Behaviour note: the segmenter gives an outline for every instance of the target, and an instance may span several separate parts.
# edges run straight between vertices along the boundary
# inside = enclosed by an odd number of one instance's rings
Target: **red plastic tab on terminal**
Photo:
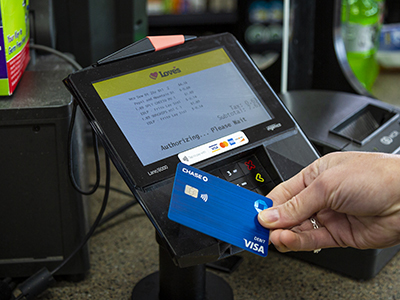
[[[184,43],[185,39],[184,35],[168,35],[164,36],[147,36],[147,37],[150,41],[154,47],[156,51],[179,45]]]

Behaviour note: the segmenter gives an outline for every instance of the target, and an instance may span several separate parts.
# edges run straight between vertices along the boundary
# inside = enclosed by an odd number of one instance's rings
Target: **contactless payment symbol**
[[[151,72],[149,76],[150,78],[155,80],[158,76],[158,73],[157,72],[153,72],[152,74]]]
[[[208,194],[201,194],[200,198],[205,202],[209,201],[208,200]]]
[[[256,200],[254,204],[254,207],[258,213],[262,211],[263,210],[267,209],[269,207],[264,200]]]

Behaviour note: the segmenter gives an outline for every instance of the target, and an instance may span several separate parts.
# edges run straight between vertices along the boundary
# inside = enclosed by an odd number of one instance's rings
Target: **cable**
[[[40,50],[48,52],[56,55],[65,60],[72,65],[75,69],[79,70],[82,69],[82,66],[72,58],[69,56],[59,51],[47,46],[30,43],[29,47],[36,50]]]
[[[56,267],[53,271],[49,272],[47,268],[43,268],[20,285],[19,285],[17,289],[20,293],[15,300],[29,299],[33,299],[38,295],[48,288],[54,281],[53,276],[63,267],[75,256],[78,251],[80,251],[87,242],[94,232],[98,226],[101,220],[107,205],[110,188],[110,178],[111,174],[110,167],[110,162],[109,158],[107,154],[105,154],[106,170],[106,182],[104,195],[102,205],[96,219],[80,244],[60,265]]]
[[[58,267],[51,272],[52,276],[53,275],[59,270],[78,252],[86,243],[93,234],[95,230],[99,224],[101,220],[107,205],[110,188],[110,179],[111,175],[110,166],[110,161],[108,156],[106,152],[105,154],[106,170],[106,183],[103,201],[100,211],[96,219],[91,228],[79,246],[70,254],[68,258],[63,261]]]
[[[76,117],[77,105],[75,101],[73,101],[73,109],[69,128],[68,137],[68,164],[69,174],[73,187],[80,193],[84,195],[90,195],[94,193],[97,189],[99,185],[100,181],[100,167],[98,149],[97,137],[92,128],[92,134],[94,149],[95,158],[96,166],[96,184],[91,190],[87,191],[82,190],[79,186],[76,181],[73,173],[72,158],[72,135]],[[55,49],[43,45],[39,45],[31,43],[29,48],[45,51],[56,55],[65,60],[73,66],[77,70],[82,69],[82,66],[71,57]]]
[[[121,194],[131,198],[135,198],[133,194],[128,192],[126,192],[120,189],[114,187],[110,187],[110,190]],[[99,188],[105,188],[105,186],[103,185],[99,185]]]
[[[116,209],[105,216],[103,218],[99,224],[99,226],[103,225],[104,224],[117,216],[131,207],[137,204],[138,202],[135,200],[133,200],[129,202]]]
[[[96,168],[96,181],[91,190],[87,191],[82,190],[77,183],[74,176],[73,171],[72,147],[72,137],[75,121],[77,109],[77,105],[76,101],[73,101],[73,109],[69,128],[68,135],[68,166],[69,176],[73,186],[78,192],[84,195],[92,195],[97,189],[100,183],[100,168],[99,153],[97,137],[95,133],[92,128],[92,135],[94,151]]]
[[[102,218],[107,205],[109,195],[110,187],[110,179],[111,175],[110,166],[110,162],[109,158],[107,154],[105,154],[106,174],[106,179],[105,190],[102,205],[100,210],[94,222],[84,238],[76,249],[58,266],[54,270],[50,272],[44,267],[17,287],[16,292],[19,293],[15,299],[16,300],[20,300],[24,299],[29,300],[34,298],[45,290],[55,281],[53,276],[63,267],[75,256],[78,251],[80,251],[87,242],[94,232],[98,226]]]
[[[110,161],[109,156],[105,153],[106,174],[104,195],[101,208],[93,224],[79,245],[63,262],[52,271],[50,273],[45,267],[41,269],[35,274],[27,279],[13,291],[17,294],[11,298],[13,299],[18,300],[28,300],[33,299],[44,291],[55,281],[53,276],[71,260],[84,246],[93,234],[100,223],[104,214],[107,205],[110,189],[110,176],[111,178]],[[92,130],[96,164],[96,183],[92,189],[88,192],[82,191],[78,186],[73,175],[72,166],[72,136],[75,120],[77,108],[77,103],[73,100],[73,108],[68,135],[68,164],[70,176],[74,187],[76,189],[81,193],[86,195],[94,193],[97,189],[100,181],[100,163],[99,158],[97,138],[96,134]],[[58,51],[48,47],[32,44],[30,48],[35,49],[44,50],[55,54],[70,62],[76,69],[81,69],[81,66],[72,59]],[[9,285],[9,281],[7,280],[4,285]],[[6,294],[8,290],[4,289]]]
[[[114,187],[110,187],[110,190],[116,192],[134,199],[135,200],[130,201],[118,208],[111,212],[105,216],[103,218],[99,224],[99,226],[103,225],[104,224],[117,216],[138,203],[136,199],[133,194],[124,191],[120,189]],[[101,185],[100,184],[99,188],[105,188],[105,186]]]

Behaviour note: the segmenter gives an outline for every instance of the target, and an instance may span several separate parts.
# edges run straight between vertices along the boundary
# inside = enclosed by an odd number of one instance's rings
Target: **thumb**
[[[259,213],[258,218],[259,223],[263,226],[270,229],[285,228],[289,228],[293,226],[298,225],[328,205],[326,198],[335,189],[336,183],[332,183],[332,176],[326,176],[326,172],[322,171],[326,169],[329,162],[319,159],[307,167],[290,179],[282,183],[273,189],[267,196],[269,198],[273,200],[274,206]]]
[[[322,205],[321,201],[313,201],[313,197],[306,197],[307,192],[302,192],[294,197],[283,204],[261,211],[258,215],[258,220],[260,224],[264,227],[271,229],[284,228],[289,228],[293,226],[298,225],[305,220],[309,218],[315,213],[322,209],[321,205]],[[307,199],[310,201],[305,201]]]

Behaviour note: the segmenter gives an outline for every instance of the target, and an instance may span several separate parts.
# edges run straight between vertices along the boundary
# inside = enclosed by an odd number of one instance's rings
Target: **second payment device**
[[[318,155],[299,127],[236,39],[229,33],[196,38],[180,36],[150,37],[133,44],[87,68],[70,75],[64,82],[84,112],[124,180],[138,200],[160,236],[168,246],[171,257],[178,266],[185,267],[215,261],[243,250],[242,249],[177,223],[167,217],[177,164],[183,163],[265,196],[277,184],[289,178],[316,159]]]

